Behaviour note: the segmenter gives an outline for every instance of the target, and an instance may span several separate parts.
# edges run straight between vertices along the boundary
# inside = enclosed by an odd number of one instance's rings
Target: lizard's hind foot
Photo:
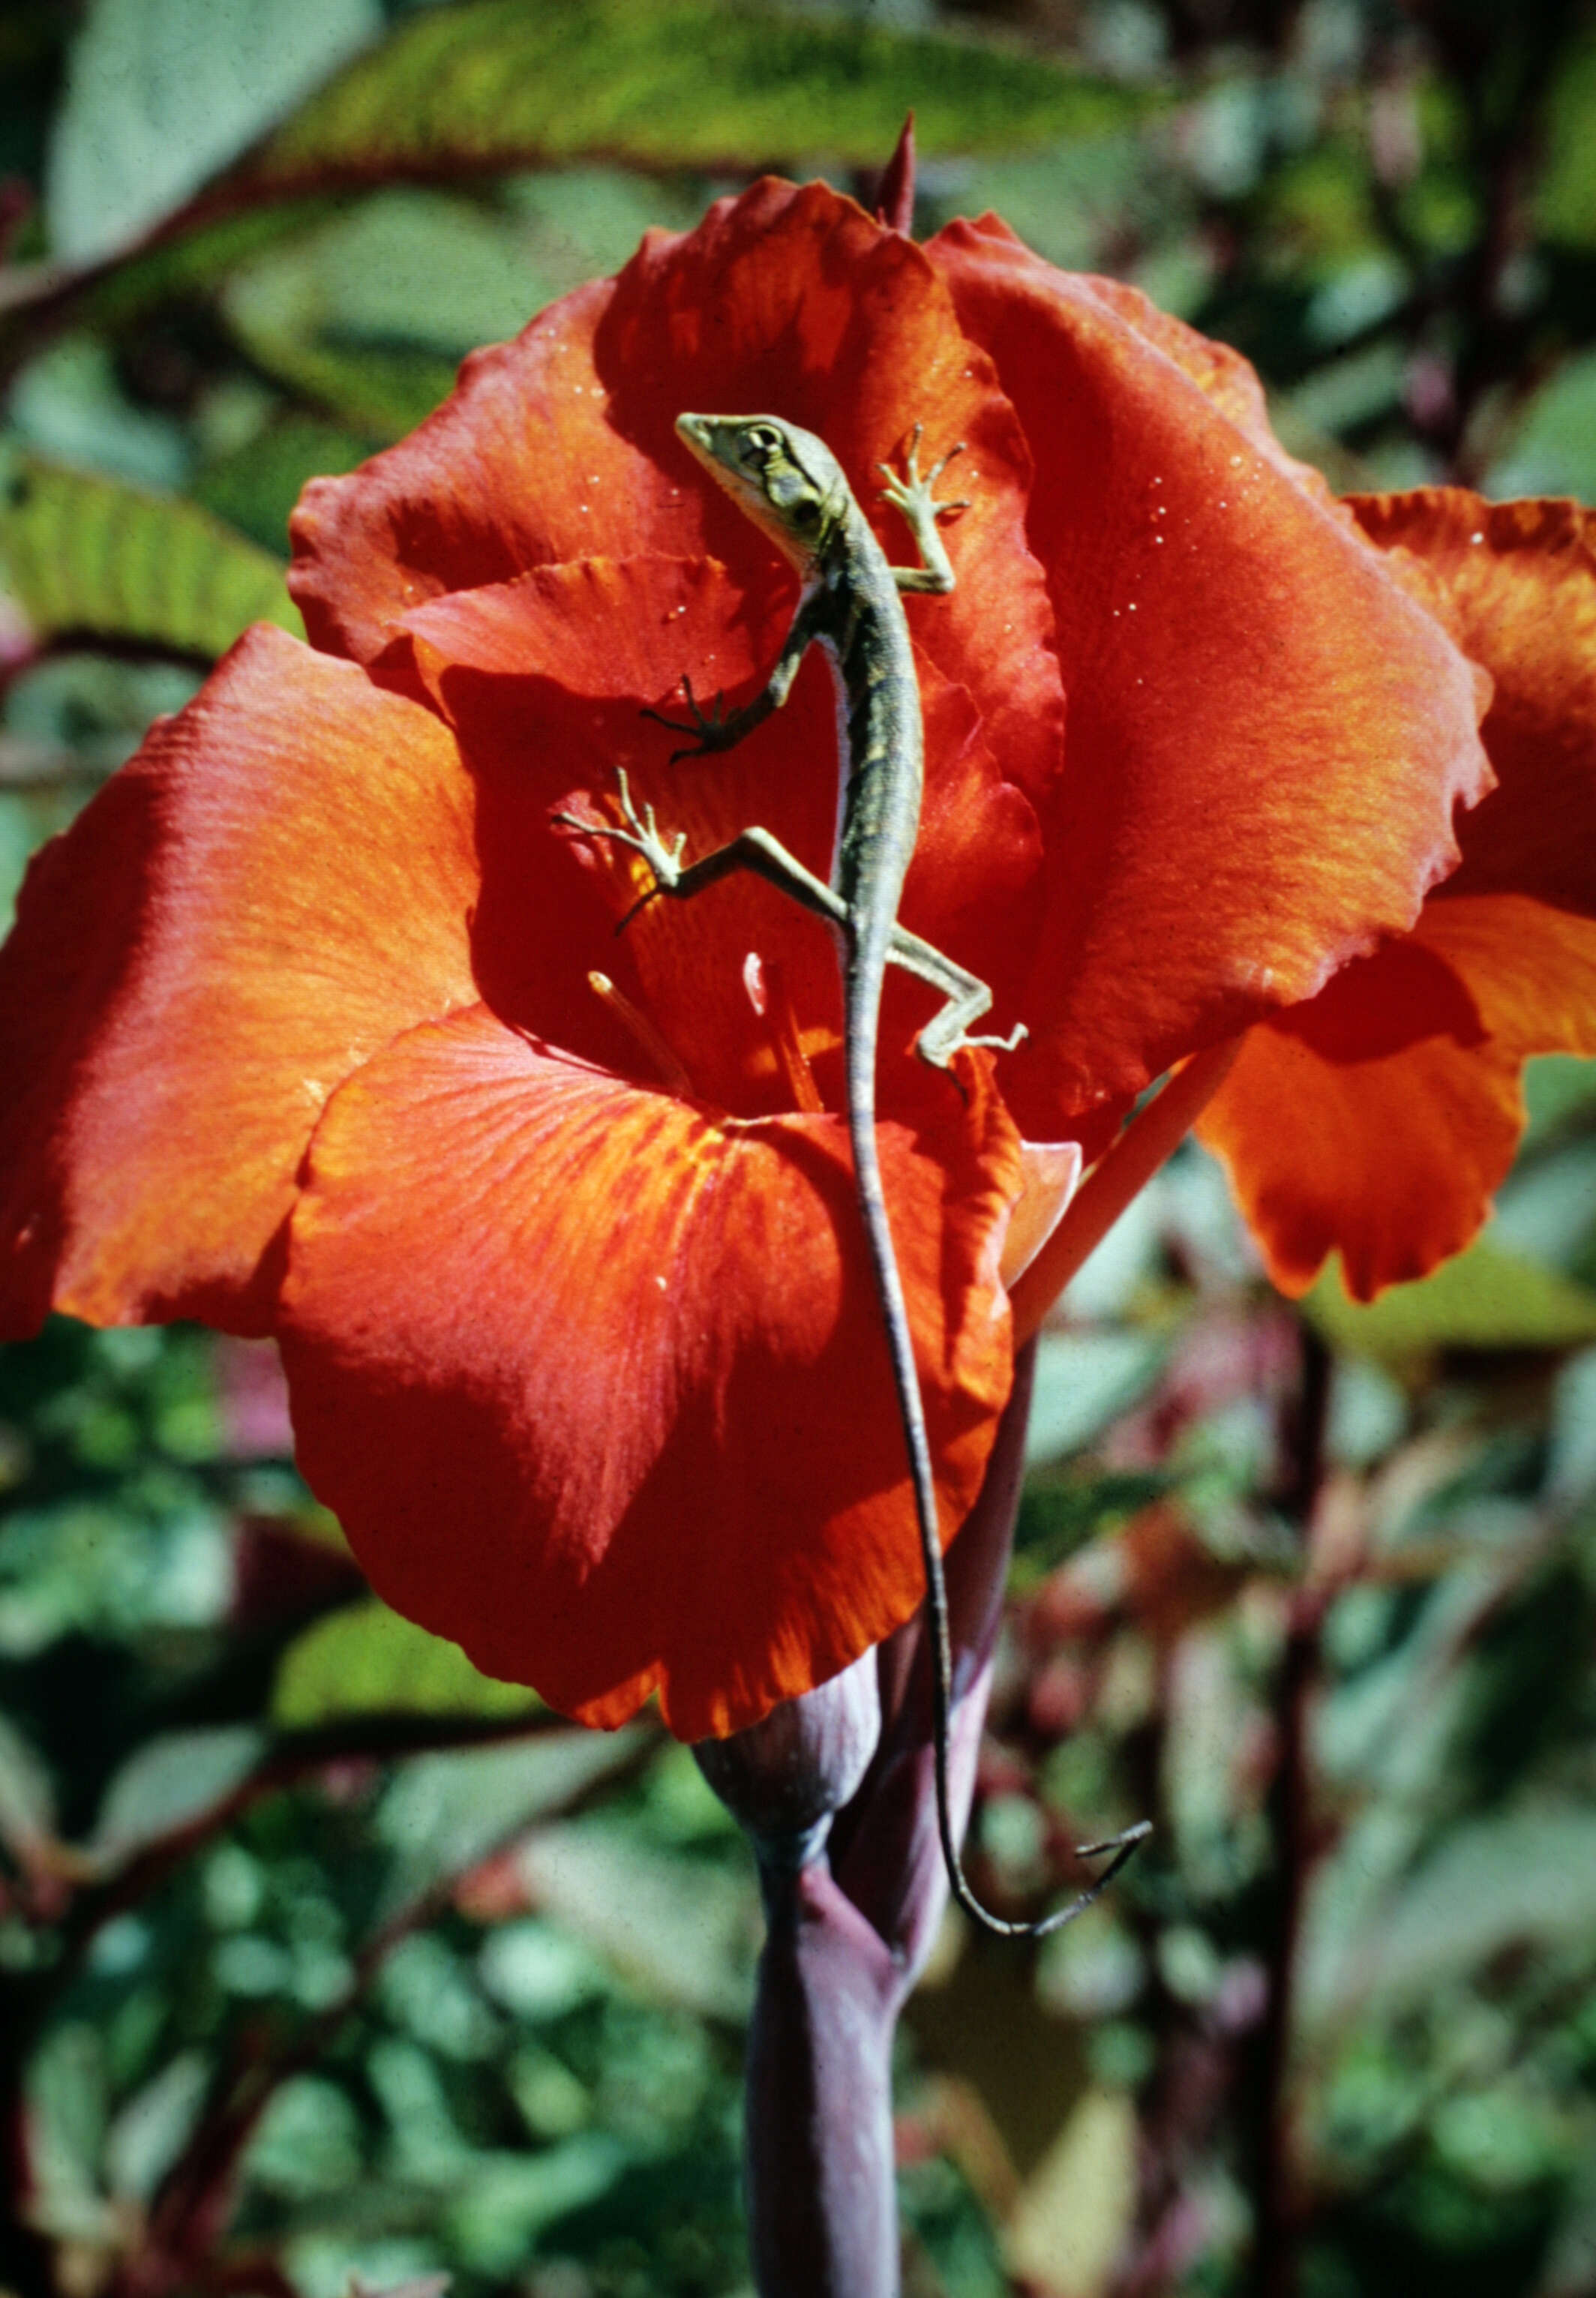
[[[930,1066],[949,1071],[955,1054],[969,1047],[1013,1054],[1029,1034],[1027,1025],[1019,1021],[1006,1036],[966,1033],[960,1029],[946,1035],[938,1026],[939,1016],[921,1032],[914,1047],[920,1058]]]
[[[1019,1021],[1007,1036],[989,1035],[963,1036],[959,1039],[955,1050],[968,1046],[1008,1053],[1013,1053],[1029,1035],[1027,1025]]]

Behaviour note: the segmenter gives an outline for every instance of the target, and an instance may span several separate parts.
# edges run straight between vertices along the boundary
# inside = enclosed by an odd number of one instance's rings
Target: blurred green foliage
[[[1014,1589],[972,1847],[980,1889],[1021,1913],[1059,1884],[1068,1843],[1151,1814],[1159,1835],[1104,1906],[1030,1956],[950,1930],[907,2020],[899,2098],[907,2288],[919,2298],[1149,2298],[1159,2291],[1310,2298],[1589,2298],[1596,2264],[1596,1091],[1588,1065],[1547,1062],[1531,1072],[1532,1131],[1490,1236],[1450,1270],[1360,1310],[1327,1279],[1296,1313],[1261,1285],[1213,1169],[1190,1151],[1139,1201],[1071,1291],[1070,1321],[1045,1335]],[[1283,436],[1348,488],[1459,478],[1493,492],[1596,492],[1596,17],[1575,0],[1005,0],[773,11],[702,1],[17,0],[0,17],[0,886],[252,617],[294,623],[281,583],[287,513],[308,475],[351,467],[435,405],[462,354],[767,166],[827,172],[868,199],[906,106],[918,112],[921,231],[990,204],[1054,260],[1124,276],[1260,364]],[[0,2107],[33,2167],[0,2241],[0,2286],[90,2298],[160,2287],[324,2298],[447,2270],[466,2297],[627,2298],[747,2289],[737,2192],[739,2063],[759,1918],[743,1847],[685,1754],[648,1727],[586,1736],[383,1610],[297,1480],[270,1352],[188,1331],[91,1334],[62,1322],[0,1366]]]

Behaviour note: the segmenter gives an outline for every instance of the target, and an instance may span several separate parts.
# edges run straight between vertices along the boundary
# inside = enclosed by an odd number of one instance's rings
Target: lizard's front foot
[[[670,764],[684,758],[702,756],[729,748],[738,739],[738,732],[725,716],[724,694],[716,694],[708,715],[704,712],[694,696],[690,678],[683,673],[681,682],[690,717],[686,723],[646,706],[640,715],[674,732],[696,737],[691,746],[672,752]]]
[[[685,833],[679,833],[668,847],[658,831],[653,806],[646,805],[641,818],[633,801],[625,769],[619,766],[615,770],[625,828],[598,827],[566,813],[556,813],[550,820],[587,838],[607,839],[630,847],[642,855],[657,882],[645,902],[656,893],[673,891],[682,876]]]
[[[915,532],[922,522],[932,525],[938,517],[971,508],[969,498],[939,503],[934,495],[935,484],[951,461],[964,451],[964,442],[957,442],[922,476],[917,461],[923,426],[916,422],[905,459],[905,472],[902,478],[886,463],[877,465],[887,483],[879,492],[901,511]]]

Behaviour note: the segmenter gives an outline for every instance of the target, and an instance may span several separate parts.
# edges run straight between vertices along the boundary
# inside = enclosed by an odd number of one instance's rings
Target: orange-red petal
[[[1418,945],[1438,955],[1467,986],[1491,1040],[1509,1050],[1517,1061],[1535,1053],[1596,1054],[1596,918],[1562,910],[1526,894],[1453,894],[1449,885],[1444,897],[1428,905],[1413,938]]]
[[[1172,1061],[1269,1010],[1313,995],[1341,963],[1413,921],[1425,890],[1455,862],[1452,807],[1480,797],[1491,780],[1475,729],[1479,682],[1437,622],[1261,432],[1255,403],[1228,361],[1211,371],[1121,292],[1057,272],[995,225],[954,225],[927,252],[952,288],[961,323],[991,354],[1038,458],[1028,533],[1048,574],[1070,712],[1059,806],[1045,820],[1050,905],[1026,1008],[1034,1035],[1012,1068],[1013,1093],[1027,1133],[1063,1132],[1074,1113],[1138,1089]]]
[[[613,293],[611,283],[596,280],[547,307],[513,343],[484,348],[465,360],[453,394],[411,434],[348,476],[314,479],[305,489],[290,523],[294,558],[288,582],[314,646],[368,661],[384,650],[408,609],[448,591],[509,580],[535,565],[583,557],[601,549],[644,548],[641,522],[657,505],[642,505],[633,541],[623,543],[607,506],[633,502],[649,484],[644,458],[614,430],[592,373],[591,336]]]
[[[1463,858],[1445,896],[1493,892],[1530,895],[1561,910],[1596,917],[1596,514],[1569,501],[1492,502],[1461,489],[1435,489],[1402,495],[1352,499],[1352,506],[1369,534],[1383,547],[1411,553],[1441,583],[1455,615],[1463,646],[1492,675],[1495,691],[1482,732],[1499,786],[1460,827]]]
[[[1129,284],[1102,275],[1077,275],[1074,282],[1183,371],[1225,418],[1264,456],[1327,505],[1335,500],[1320,472],[1288,455],[1271,430],[1263,387],[1249,360],[1228,345],[1204,335],[1178,318],[1161,310],[1145,293]],[[1023,243],[998,217],[989,214],[963,227],[1023,249]]]
[[[97,1323],[192,1314],[236,1331],[261,1331],[269,1323],[296,1170],[327,1093],[396,1031],[475,997],[467,923],[476,885],[470,788],[451,735],[432,714],[373,688],[365,675],[264,626],[251,631],[180,715],[157,724],[139,755],[33,864],[0,964],[0,1070],[12,1082],[0,1119],[6,1330],[31,1332],[52,1304]]]
[[[623,1083],[526,1042],[479,1007],[400,1038],[335,1094],[318,1128],[293,1232],[283,1333],[301,1462],[390,1602],[459,1641],[489,1673],[533,1682],[564,1713],[613,1725],[657,1689],[673,1730],[688,1739],[738,1729],[837,1671],[910,1615],[923,1595],[902,1443],[841,1123],[825,1116],[737,1124]],[[1019,1177],[1013,1130],[972,1064],[969,1112],[950,1095],[935,1143],[886,1127],[881,1149],[938,1467],[945,1539],[973,1500],[1010,1376],[1009,1330],[994,1247]]]
[[[1347,1285],[1362,1299],[1386,1284],[1417,1276],[1462,1244],[1478,1221],[1485,1196],[1510,1158],[1515,1137],[1516,1065],[1489,1046],[1481,1017],[1460,979],[1438,958],[1402,939],[1347,967],[1317,999],[1250,1032],[1197,1130],[1227,1166],[1237,1200],[1279,1287],[1292,1295],[1308,1289],[1328,1252],[1341,1247]]]
[[[1349,1285],[1360,1298],[1425,1273],[1470,1241],[1511,1162],[1525,1120],[1518,1077],[1526,1056],[1553,1050],[1596,1054],[1596,518],[1567,502],[1490,504],[1463,490],[1354,500],[1370,538],[1414,559],[1441,587],[1462,641],[1495,682],[1483,732],[1500,785],[1461,824],[1462,864],[1429,900],[1413,934],[1277,1025],[1254,1030],[1199,1129],[1224,1159],[1277,1281],[1290,1292],[1305,1288],[1330,1250],[1341,1249]],[[1396,966],[1443,965],[1476,1017],[1471,1029],[1435,1010],[1427,1027],[1388,995]]]
[[[1296,1013],[1253,1030],[1197,1129],[1223,1161],[1276,1284],[1293,1295],[1308,1289],[1329,1252],[1340,1250],[1348,1290],[1367,1301],[1388,1285],[1419,1277],[1468,1244],[1487,1216],[1493,1194],[1509,1169],[1525,1121],[1519,1075],[1526,1054],[1558,1050],[1596,1054],[1596,922],[1573,917],[1522,897],[1488,895],[1433,901],[1412,937],[1351,968]],[[1406,1004],[1407,1032],[1394,1020],[1403,1003],[1402,975],[1418,962],[1443,970],[1451,988],[1435,994],[1427,1032],[1413,1000]]]

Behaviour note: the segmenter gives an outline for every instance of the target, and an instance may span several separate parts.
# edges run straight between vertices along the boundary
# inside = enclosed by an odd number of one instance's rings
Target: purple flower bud
[[[881,1715],[876,1655],[872,1649],[837,1676],[815,1690],[775,1707],[761,1723],[726,1739],[699,1741],[693,1749],[705,1779],[750,1836],[762,1865],[800,1866],[815,1856],[825,1840],[833,1814],[853,1798],[874,1754],[880,1736]]]

